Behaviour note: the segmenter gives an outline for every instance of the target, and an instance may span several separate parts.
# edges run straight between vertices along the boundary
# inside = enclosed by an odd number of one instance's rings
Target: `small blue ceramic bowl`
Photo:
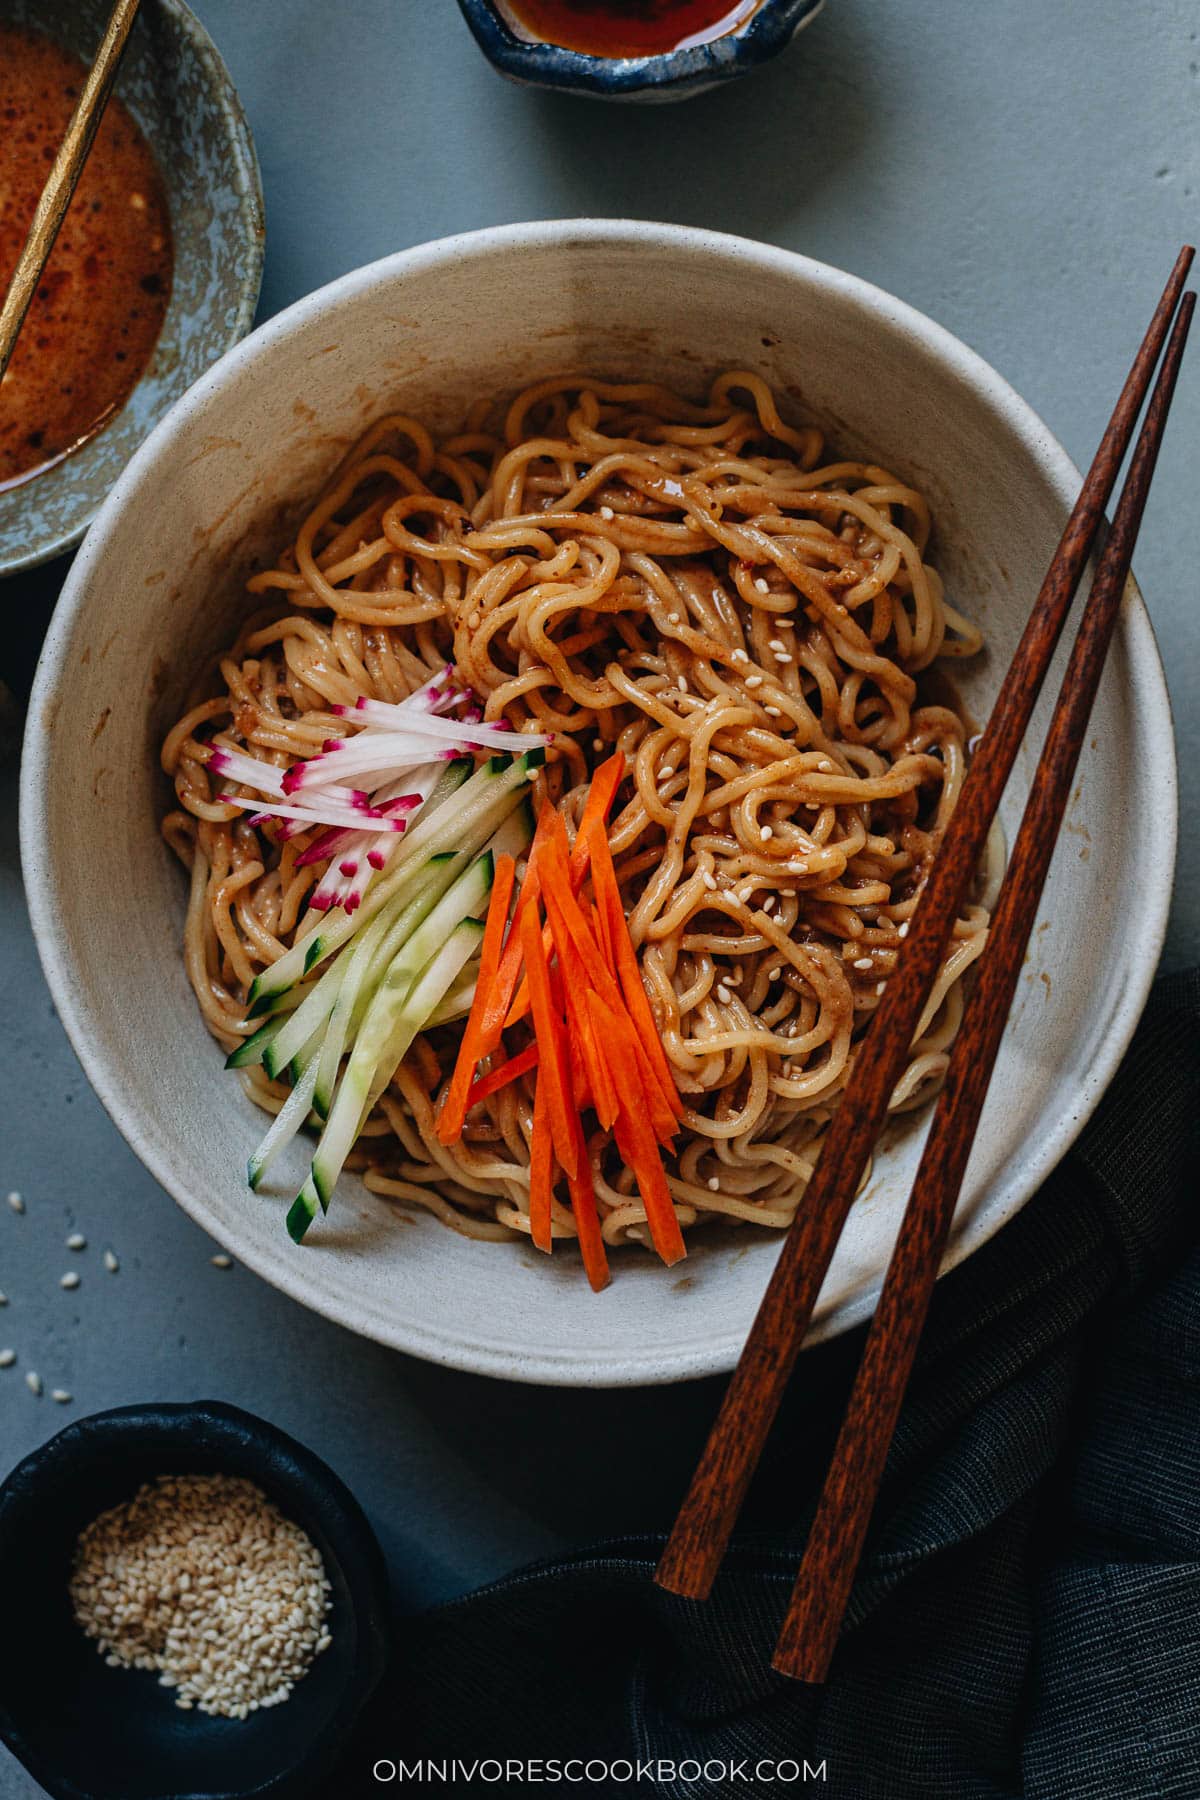
[[[610,100],[662,102],[684,99],[748,72],[775,57],[820,10],[824,0],[762,0],[749,17],[726,34],[703,44],[665,53],[635,57],[607,57],[588,54],[532,38],[503,0],[458,0],[462,13],[485,55],[499,72],[518,83]]]

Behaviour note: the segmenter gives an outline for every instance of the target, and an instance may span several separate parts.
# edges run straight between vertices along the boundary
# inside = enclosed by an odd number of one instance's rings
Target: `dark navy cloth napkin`
[[[647,1536],[610,1543],[520,1573],[402,1626],[396,1671],[365,1729],[338,1794],[413,1792],[413,1779],[391,1783],[386,1758],[451,1760],[451,1778],[439,1791],[515,1794],[533,1791],[720,1797],[819,1792],[873,1800],[1200,1800],[1200,1251],[1196,1218],[1200,1081],[1200,973],[1161,981],[1119,1076],[1079,1144],[1033,1202],[980,1252],[940,1283],[830,1683],[817,1691],[774,1676],[768,1661],[861,1342],[861,1333],[805,1354],[718,1586],[707,1605],[663,1595],[650,1580],[666,1519],[647,1520]],[[554,1759],[593,1759],[585,1782],[554,1782]],[[507,1757],[542,1770],[495,1777],[495,1761]]]

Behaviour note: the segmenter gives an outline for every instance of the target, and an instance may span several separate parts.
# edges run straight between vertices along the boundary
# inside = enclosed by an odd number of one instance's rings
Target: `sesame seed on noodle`
[[[110,1666],[157,1671],[160,1685],[174,1691],[176,1707],[237,1719],[284,1700],[331,1640],[326,1625],[331,1590],[320,1555],[308,1536],[248,1480],[221,1475],[165,1475],[143,1485],[132,1499],[99,1515],[77,1538],[69,1589],[74,1617]]]
[[[16,1354],[14,1350],[7,1348],[0,1351],[0,1368],[7,1368],[12,1366],[16,1361]]]

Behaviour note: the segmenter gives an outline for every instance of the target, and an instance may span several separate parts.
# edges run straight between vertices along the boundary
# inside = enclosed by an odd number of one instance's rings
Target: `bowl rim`
[[[210,367],[149,434],[113,486],[67,577],[41,652],[29,705],[20,774],[20,839],[24,880],[35,942],[56,1009],[93,1088],[123,1136],[163,1188],[214,1238],[226,1240],[201,1188],[157,1153],[96,1038],[68,949],[56,936],[53,873],[39,851],[46,837],[53,758],[51,735],[37,729],[69,676],[68,651],[93,570],[106,553],[108,538],[128,499],[150,472],[163,446],[184,431],[215,390],[242,375],[268,348],[326,309],[402,278],[466,258],[580,246],[738,260],[745,268],[803,279],[877,320],[908,332],[1009,424],[1062,497],[1064,512],[1074,503],[1082,478],[1070,458],[1030,405],[975,350],[907,303],[857,276],[788,250],[736,236],[687,226],[633,220],[573,218],[496,226],[425,242],[349,271],[271,318]],[[953,1235],[941,1272],[947,1273],[996,1233],[1035,1193],[1077,1139],[1118,1067],[1143,1011],[1162,951],[1171,899],[1178,822],[1178,788],[1173,721],[1162,662],[1144,601],[1131,577],[1122,618],[1148,736],[1159,748],[1159,840],[1164,852],[1145,894],[1141,929],[1127,949],[1127,977],[1094,1060],[1080,1074],[1074,1103],[1031,1148],[1008,1206],[980,1210]],[[310,1275],[303,1257],[285,1261],[232,1242],[229,1247],[254,1273],[321,1316],[397,1350],[467,1372],[544,1385],[612,1387],[654,1385],[727,1372],[735,1365],[743,1341],[738,1335],[681,1337],[676,1349],[577,1357],[533,1348],[520,1355],[487,1340],[399,1318],[354,1320],[323,1292],[318,1269]],[[875,1283],[811,1329],[806,1345],[838,1335],[870,1317],[878,1290]]]
[[[265,254],[265,204],[257,155],[247,117],[228,69],[212,37],[185,0],[155,0],[164,15],[172,19],[179,35],[189,40],[207,75],[207,85],[226,121],[231,174],[238,198],[237,213],[247,254],[241,268],[236,308],[229,317],[224,334],[227,350],[243,338],[252,326],[260,292]],[[71,521],[49,535],[0,559],[0,581],[29,571],[70,551],[84,536],[108,499],[85,496],[74,510]],[[184,395],[180,393],[134,448],[124,468]],[[142,380],[142,375],[111,422],[114,426]]]
[[[627,57],[605,56],[576,50],[549,40],[521,38],[506,19],[503,5],[494,0],[458,0],[460,10],[481,51],[498,72],[517,83],[602,99],[644,99],[682,97],[748,73],[778,56],[823,8],[825,0],[761,0],[756,12],[724,36],[686,48]]]

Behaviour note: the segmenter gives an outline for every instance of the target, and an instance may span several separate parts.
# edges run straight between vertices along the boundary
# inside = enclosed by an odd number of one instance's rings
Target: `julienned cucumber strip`
[[[250,991],[249,1017],[258,1016],[270,1008],[273,996],[300,979],[308,968],[335,950],[411,881],[420,852],[425,858],[435,849],[452,847],[467,854],[481,849],[516,803],[516,796],[544,761],[544,752],[535,748],[513,761],[494,757],[457,791],[436,807],[426,804],[416,825],[405,834],[384,875],[369,889],[360,911],[348,916],[338,908],[326,915],[317,927],[256,979]]]
[[[338,1094],[337,1106],[323,1137],[312,1172],[288,1214],[287,1227],[294,1240],[300,1242],[316,1213],[318,1203],[326,1209],[338,1175],[366,1116],[377,1101],[410,1044],[427,1023],[431,1011],[467,961],[476,954],[483,932],[482,922],[472,919],[458,924],[416,983],[410,986],[407,999],[400,999],[387,1033],[387,1041],[365,1100],[355,1105],[355,1091],[347,1091],[348,1070]],[[345,1097],[347,1125],[336,1119]],[[331,1137],[331,1129],[337,1133],[336,1140]]]
[[[248,1161],[247,1178],[250,1189],[257,1190],[270,1164],[279,1152],[302,1127],[311,1110],[312,1096],[316,1080],[318,1058],[315,1049],[309,1057],[307,1064],[280,1111],[275,1117],[265,1136]]]
[[[456,947],[443,983],[412,1032],[414,1036],[470,956],[482,928],[473,915],[484,909],[492,878],[492,856],[488,854],[478,859],[450,888],[393,959],[365,1014],[312,1165],[313,1181],[323,1206],[327,1207],[337,1178],[364,1122],[369,1096],[390,1046],[407,994],[422,971],[446,950],[451,936]],[[386,1064],[385,1084],[403,1053],[402,1049]],[[473,937],[456,929],[469,918],[477,928]]]
[[[444,892],[448,890],[470,860],[466,853],[447,852],[431,857],[417,894],[397,913],[401,901],[393,901],[364,929],[361,944],[353,941],[340,952],[337,966],[346,958],[353,958],[339,992],[321,1051],[314,1108],[323,1117],[328,1116],[341,1059],[394,955]],[[531,844],[534,828],[532,809],[526,794],[493,835],[490,847],[494,854],[520,855]],[[465,996],[447,1011],[443,1007],[429,1023],[444,1023],[468,1013],[474,993],[473,980],[465,989]],[[380,919],[387,924],[381,937]]]
[[[226,1070],[236,1069],[261,1063],[266,1049],[282,1030],[291,1015],[287,1012],[281,1012],[271,1018],[253,1034],[241,1042],[228,1056],[224,1065]]]
[[[343,1053],[394,954],[432,909],[455,878],[457,859],[449,853],[430,858],[416,893],[406,900],[403,893],[387,904],[361,934],[361,941],[352,941],[340,954],[334,967],[345,966],[345,976],[322,1043],[314,1104],[320,1116],[327,1117]]]
[[[456,1021],[469,1015],[474,1001],[478,967],[474,963],[466,969],[466,979],[453,987],[426,1020],[426,1029]]]
[[[300,1006],[287,1017],[282,1029],[266,1049],[262,1060],[269,1075],[276,1079],[291,1064],[310,1036],[326,1022],[334,1007],[346,969],[336,962],[322,974]]]
[[[319,1210],[319,1198],[310,1174],[289,1210],[286,1219],[287,1229],[294,1242],[300,1243]]]
[[[368,1094],[363,1116],[364,1122],[376,1105],[413,1040],[426,1026],[432,1013],[467,961],[478,953],[484,929],[483,920],[469,919],[461,923],[412,985],[403,1001],[383,1052],[377,1063],[375,1076]]]
[[[497,828],[517,804],[517,790],[525,783],[517,763],[498,771],[492,764],[504,761],[498,758],[478,773],[491,783],[471,795],[471,783],[445,805],[440,814],[441,824],[429,833],[423,847],[426,853],[443,850],[456,856],[460,868],[488,844]],[[361,913],[350,916],[329,914],[330,924],[312,941],[304,960],[306,972],[355,933],[360,917],[370,918],[380,903],[370,890]],[[384,903],[393,893],[407,892],[414,878],[414,863],[410,861],[393,875],[390,869],[378,886],[378,893]]]

